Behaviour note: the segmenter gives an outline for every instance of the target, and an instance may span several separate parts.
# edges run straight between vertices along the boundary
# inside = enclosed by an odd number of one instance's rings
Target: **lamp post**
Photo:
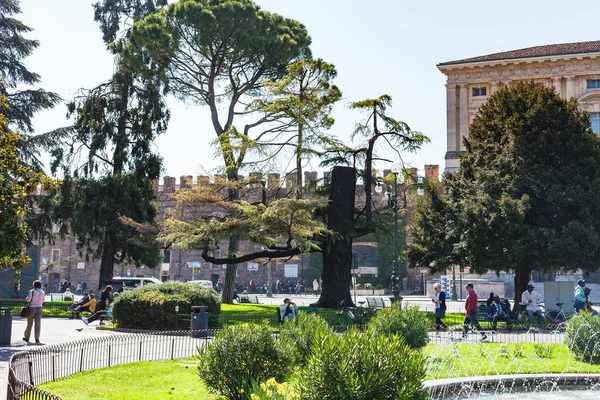
[[[389,205],[393,212],[394,224],[394,242],[393,255],[392,274],[391,278],[392,284],[392,292],[393,296],[390,301],[394,302],[401,301],[402,297],[400,296],[401,288],[401,279],[398,260],[399,258],[398,250],[399,246],[399,234],[398,230],[399,220],[399,211],[407,207],[407,200],[406,196],[409,189],[413,187],[418,187],[417,194],[420,196],[424,194],[420,177],[416,183],[409,184],[404,186],[402,194],[402,205],[399,204],[398,199],[398,175],[402,170],[402,166],[396,164],[392,166],[391,171],[394,175],[393,190],[388,186]]]
[[[456,282],[455,265],[452,265],[452,278],[451,295],[451,299],[452,301],[456,301],[458,300],[456,288]]]

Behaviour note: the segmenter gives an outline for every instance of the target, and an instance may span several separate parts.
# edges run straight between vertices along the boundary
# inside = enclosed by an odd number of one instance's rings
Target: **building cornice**
[[[437,68],[446,75],[450,72],[463,69],[470,69],[492,67],[499,67],[511,65],[527,64],[551,62],[557,62],[573,60],[594,59],[600,57],[600,52],[589,52],[591,53],[569,54],[563,55],[545,56],[496,60],[490,60],[471,62],[448,64],[441,63],[437,65]]]

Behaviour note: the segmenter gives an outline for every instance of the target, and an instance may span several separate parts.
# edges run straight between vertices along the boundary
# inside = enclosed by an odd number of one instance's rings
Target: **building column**
[[[561,78],[562,77],[552,77],[552,84],[554,87],[558,95],[562,98],[564,98],[562,91]]]
[[[448,83],[450,84],[446,84],[447,94],[447,152],[458,152],[457,139],[458,141],[457,132],[457,115],[456,92],[456,84],[452,84]]]
[[[491,87],[490,88],[490,95],[492,95],[499,89],[500,83],[498,82],[490,82]]]
[[[469,121],[468,114],[468,84],[460,84],[459,101],[459,140],[457,148],[458,148],[462,151],[466,150],[465,145],[464,147],[463,139],[468,136]]]
[[[566,98],[567,100],[575,96],[575,76],[567,76],[566,79]]]

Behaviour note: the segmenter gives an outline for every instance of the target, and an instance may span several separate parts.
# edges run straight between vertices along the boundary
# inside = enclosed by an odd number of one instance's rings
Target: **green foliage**
[[[298,248],[298,253],[318,249],[314,236],[325,235],[327,231],[322,221],[313,218],[315,211],[327,205],[327,201],[316,201],[289,199],[279,199],[270,203],[268,207],[261,203],[252,204],[245,200],[231,201],[223,191],[216,190],[216,185],[198,185],[189,190],[180,191],[174,195],[177,202],[177,207],[183,207],[187,202],[199,206],[209,204],[213,207],[217,206],[226,217],[203,218],[192,220],[176,212],[166,219],[160,237],[163,242],[169,242],[184,248],[197,248],[209,250],[215,249],[221,241],[233,238],[248,240],[275,249],[287,249]],[[244,184],[240,182],[226,182],[228,186]]]
[[[357,400],[369,400],[373,399],[384,400],[411,400],[427,398],[426,393],[421,390],[421,383],[425,375],[425,361],[420,351],[411,349],[399,335],[387,337],[370,330],[363,333],[353,328],[341,335],[330,335],[321,342],[320,349],[312,354],[305,367],[299,370],[296,385],[302,398],[308,400],[319,400],[323,399],[338,400],[352,399]]]
[[[56,182],[40,173],[33,171],[30,167],[23,165],[18,155],[18,145],[20,137],[18,133],[11,133],[8,129],[8,121],[5,114],[9,107],[4,96],[0,92],[0,227],[0,269],[13,268],[29,262],[29,258],[25,253],[25,249],[28,242],[27,230],[28,226],[25,218],[31,207],[27,197],[41,186],[46,189],[51,189],[57,186]],[[4,86],[0,78],[0,89]]]
[[[402,336],[407,344],[413,348],[420,348],[425,346],[428,341],[428,332],[431,325],[425,313],[421,312],[419,307],[415,305],[410,305],[407,303],[396,302],[389,308],[378,310],[374,318],[369,322],[368,329],[378,334],[388,336]]]
[[[207,349],[201,349],[199,355],[198,375],[211,392],[225,396],[232,400],[240,400],[246,397],[244,393],[248,393],[254,382],[264,382],[271,378],[275,378],[279,382],[284,381],[291,369],[293,357],[286,347],[278,346],[271,329],[265,325],[249,324],[229,326],[217,333],[216,337],[209,345]]]
[[[565,336],[565,344],[570,351],[581,361],[591,363],[596,363],[600,362],[600,318],[590,312],[580,312],[568,321]]]
[[[600,254],[600,140],[590,129],[589,115],[578,109],[576,102],[563,100],[550,88],[529,83],[518,83],[503,88],[491,96],[481,108],[469,131],[469,138],[464,140],[468,151],[461,159],[460,171],[444,176],[445,197],[439,196],[441,203],[430,202],[427,209],[419,210],[412,249],[412,264],[438,271],[450,263],[470,266],[473,273],[506,270],[516,273],[516,293],[524,291],[532,269],[550,272],[565,270],[596,270]]]
[[[220,299],[215,290],[179,282],[167,282],[162,284],[149,284],[133,290],[123,292],[113,307],[113,318],[119,327],[140,329],[173,330],[176,326],[176,316],[175,307],[179,305],[179,314],[191,314],[191,306],[207,306],[209,327],[216,326],[220,311]]]
[[[280,330],[280,340],[282,345],[289,346],[297,355],[297,360],[296,364],[303,366],[314,351],[318,351],[321,342],[328,336],[334,333],[327,321],[320,316],[310,313],[305,313],[301,312],[296,320],[286,321],[282,326]]]

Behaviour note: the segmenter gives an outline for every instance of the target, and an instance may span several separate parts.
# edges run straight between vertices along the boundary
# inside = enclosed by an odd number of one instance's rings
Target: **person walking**
[[[574,292],[574,308],[576,312],[579,312],[586,309],[586,302],[587,300],[585,294],[585,280],[581,279],[577,282]]]
[[[527,285],[527,290],[522,293],[521,304],[526,306],[527,311],[531,325],[535,327],[534,320],[534,315],[537,315],[538,324],[537,325],[538,327],[542,327],[544,318],[542,314],[541,309],[539,305],[541,302],[541,296],[538,292],[534,291],[534,287],[531,283]]]
[[[477,320],[478,302],[478,297],[475,291],[472,283],[467,283],[466,288],[468,294],[467,298],[465,302],[465,315],[463,333],[463,339],[466,339],[469,329],[469,325],[471,325],[481,333],[481,339],[486,342],[487,336],[481,326]]]
[[[446,296],[445,292],[441,290],[441,283],[435,283],[434,285],[435,295],[433,296],[432,301],[435,305],[436,329],[436,335],[439,335],[439,331],[442,329],[446,330],[449,327],[441,320],[445,317],[446,305]]]
[[[33,283],[33,289],[30,290],[25,300],[29,303],[29,310],[27,318],[27,325],[24,334],[23,340],[28,343],[30,338],[32,328],[35,320],[35,343],[40,344],[41,324],[41,320],[43,307],[43,303],[45,298],[45,294],[42,289],[42,282],[36,279]]]

